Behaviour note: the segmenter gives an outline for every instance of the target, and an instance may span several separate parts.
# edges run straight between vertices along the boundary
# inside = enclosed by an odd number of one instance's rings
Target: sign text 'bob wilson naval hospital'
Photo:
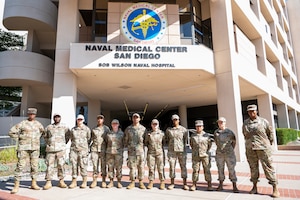
[[[212,61],[212,67],[213,69],[213,54],[211,50],[201,45],[146,45],[124,44],[89,43],[72,43],[70,53],[70,69],[111,69],[113,68],[118,69],[122,68],[123,69],[159,69],[200,69],[202,68],[196,60],[203,56],[203,59]],[[203,68],[210,68],[211,66],[206,66]],[[206,62],[202,60],[201,65]]]

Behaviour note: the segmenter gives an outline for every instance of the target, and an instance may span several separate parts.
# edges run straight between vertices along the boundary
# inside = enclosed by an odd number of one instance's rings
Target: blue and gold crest
[[[123,14],[121,21],[121,28],[126,38],[133,42],[138,43],[155,43],[162,39],[164,35],[167,25],[166,18],[161,10],[148,3],[139,3],[133,5],[126,10]]]

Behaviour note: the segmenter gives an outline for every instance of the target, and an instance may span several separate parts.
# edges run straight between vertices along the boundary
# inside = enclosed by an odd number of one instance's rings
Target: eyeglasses
[[[173,119],[173,121],[177,121],[179,119]]]
[[[78,121],[82,121],[84,119],[77,119]]]

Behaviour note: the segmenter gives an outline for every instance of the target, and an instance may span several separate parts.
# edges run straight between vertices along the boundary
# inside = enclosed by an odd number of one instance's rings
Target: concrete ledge
[[[278,145],[277,148],[278,146],[278,150],[300,150],[300,146],[298,145]]]

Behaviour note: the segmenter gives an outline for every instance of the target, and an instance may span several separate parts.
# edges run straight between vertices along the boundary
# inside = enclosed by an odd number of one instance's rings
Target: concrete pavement
[[[232,185],[228,178],[228,172],[224,184],[224,191],[206,191],[206,183],[204,180],[203,170],[201,169],[196,191],[186,191],[182,189],[182,180],[180,177],[180,169],[177,163],[176,186],[174,190],[159,190],[159,179],[155,180],[154,188],[150,190],[142,190],[137,187],[131,190],[125,189],[129,182],[129,171],[124,161],[123,172],[123,189],[118,189],[115,187],[109,189],[97,187],[93,189],[88,188],[84,189],[77,188],[71,189],[63,189],[56,187],[58,181],[53,181],[54,187],[48,190],[41,190],[37,191],[29,189],[31,182],[30,177],[28,174],[22,178],[21,187],[18,194],[11,195],[10,192],[14,183],[12,178],[8,178],[0,183],[0,200],[21,200],[40,199],[45,200],[62,199],[75,199],[73,200],[87,199],[91,200],[96,199],[128,199],[132,200],[139,199],[147,200],[158,199],[178,200],[201,199],[213,200],[224,199],[228,200],[243,199],[254,199],[258,200],[267,199],[271,199],[272,187],[266,179],[261,168],[260,173],[261,180],[258,184],[259,194],[248,194],[252,186],[250,179],[249,167],[247,162],[238,162],[236,168],[238,179],[237,183],[240,193],[231,193]],[[275,167],[279,183],[278,187],[281,194],[281,199],[291,200],[300,199],[300,151],[295,151],[281,150],[273,153],[274,167]],[[212,161],[212,167],[211,169],[213,181],[213,187],[217,188],[218,184],[217,177],[217,170],[216,163]],[[190,153],[188,156],[188,184],[190,187],[192,183],[191,178],[192,171]],[[38,177],[38,182],[41,187],[45,184],[44,177],[44,172]],[[166,162],[166,186],[170,183],[168,176],[168,166]],[[66,177],[66,183],[70,185],[71,179],[70,172]],[[148,171],[146,170],[146,175],[144,181],[146,186],[148,182],[147,177]],[[91,172],[88,178],[89,184],[92,182]],[[81,184],[81,176],[78,179],[78,185]],[[101,177],[98,181],[100,184]],[[138,186],[137,181],[135,186]]]

